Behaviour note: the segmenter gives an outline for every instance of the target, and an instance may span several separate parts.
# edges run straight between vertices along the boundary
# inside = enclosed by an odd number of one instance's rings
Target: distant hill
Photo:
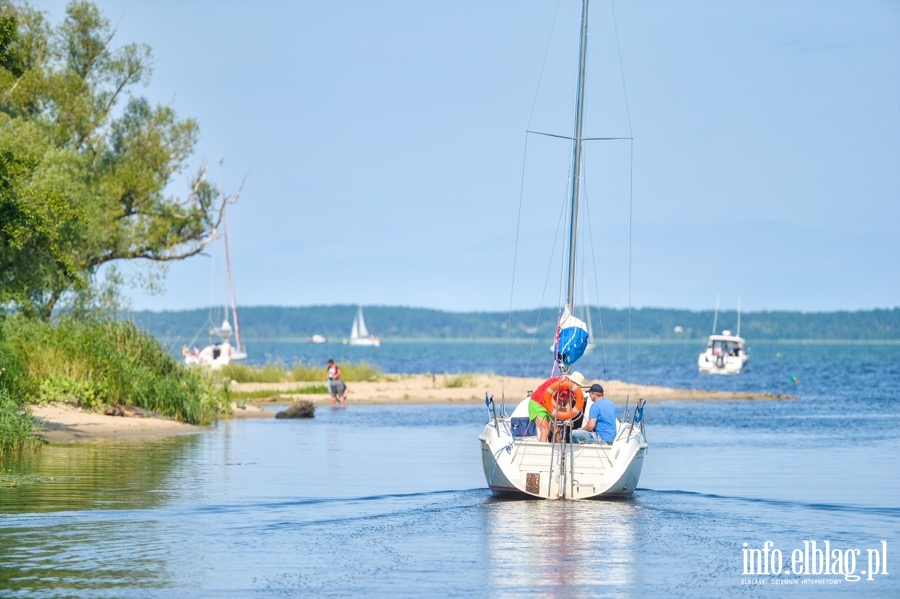
[[[506,312],[452,312],[410,307],[372,306],[364,308],[366,322],[370,332],[387,340],[443,339],[447,340],[466,339],[502,340],[507,338],[526,339],[536,334],[550,339],[555,331],[557,314],[554,308]],[[740,332],[747,340],[900,341],[900,308],[863,311],[805,312],[777,311],[747,312],[741,314]],[[631,310],[591,307],[591,315],[595,335],[611,341],[628,339],[639,340],[671,341],[704,339],[711,331],[715,312],[649,308]],[[333,340],[347,338],[357,306],[349,305],[300,307],[245,307],[239,312],[242,335],[246,340],[302,340],[319,333]],[[126,315],[167,345],[206,341],[207,329],[213,324],[221,324],[221,317],[214,323],[209,309],[178,311],[138,311]],[[737,311],[719,311],[716,329],[737,332]]]

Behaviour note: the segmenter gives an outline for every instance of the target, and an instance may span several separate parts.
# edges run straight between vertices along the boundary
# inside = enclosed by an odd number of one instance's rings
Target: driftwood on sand
[[[134,406],[125,406],[118,403],[114,403],[104,411],[104,414],[108,416],[133,417],[155,417],[155,415],[142,408]]]

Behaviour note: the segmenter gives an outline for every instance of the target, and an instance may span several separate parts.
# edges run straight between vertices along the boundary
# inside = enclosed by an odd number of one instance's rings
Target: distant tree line
[[[365,306],[365,318],[370,332],[385,339],[490,340],[541,338],[552,338],[556,329],[557,310],[550,308],[506,312],[453,312],[409,307]],[[740,334],[749,340],[900,340],[900,308],[860,311],[813,312],[775,311],[748,312],[740,314]],[[711,333],[714,319],[718,333],[723,330],[738,331],[738,313],[734,311],[696,311],[672,309],[642,308],[634,310],[591,307],[591,318],[594,336],[612,340],[655,340],[666,341],[702,339]],[[239,312],[242,336],[246,339],[263,340],[302,340],[316,334],[323,335],[331,341],[347,338],[357,308],[352,305],[301,307],[246,307]],[[207,328],[221,323],[221,317],[211,316],[212,310],[196,309],[181,311],[147,311],[133,312],[126,315],[166,344],[207,341]]]

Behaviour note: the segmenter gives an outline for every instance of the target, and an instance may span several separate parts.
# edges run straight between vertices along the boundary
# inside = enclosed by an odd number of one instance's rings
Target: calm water
[[[261,420],[220,423],[206,434],[148,440],[105,440],[51,445],[3,466],[3,470],[41,476],[15,488],[0,488],[0,597],[359,597],[553,597],[900,596],[900,345],[757,345],[745,373],[736,377],[702,377],[694,372],[698,346],[644,346],[632,349],[632,377],[639,382],[685,387],[760,390],[796,395],[796,401],[654,403],[647,410],[649,449],[639,489],[631,500],[602,502],[509,501],[493,499],[484,486],[477,436],[486,417],[484,406],[352,406],[341,412],[321,407],[312,421]],[[269,355],[290,362],[358,361],[361,355],[387,372],[463,372],[476,370],[541,375],[528,369],[527,348],[516,348],[512,360],[504,360],[502,346],[386,344],[368,352],[340,346],[270,346]],[[790,569],[792,552],[815,540],[818,549],[826,542],[861,579],[854,582],[841,575],[744,574],[746,549],[762,549],[768,540]],[[625,347],[612,347],[605,361],[613,378],[624,378]],[[590,380],[604,370],[600,350],[578,364]],[[870,552],[887,560],[868,581]]]

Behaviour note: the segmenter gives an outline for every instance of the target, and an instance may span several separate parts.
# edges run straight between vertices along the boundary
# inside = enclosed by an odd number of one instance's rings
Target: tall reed
[[[227,404],[227,391],[204,372],[184,368],[152,337],[129,321],[63,319],[55,323],[33,321],[18,316],[0,320],[0,367],[7,366],[5,376],[0,376],[0,388],[6,389],[18,404],[58,401],[93,409],[116,403],[135,406],[193,424],[210,424]]]
[[[29,444],[37,442],[37,438],[31,434],[33,423],[33,418],[27,406],[15,400],[5,388],[0,387],[0,464],[2,464],[2,455],[8,452],[21,449]]]

